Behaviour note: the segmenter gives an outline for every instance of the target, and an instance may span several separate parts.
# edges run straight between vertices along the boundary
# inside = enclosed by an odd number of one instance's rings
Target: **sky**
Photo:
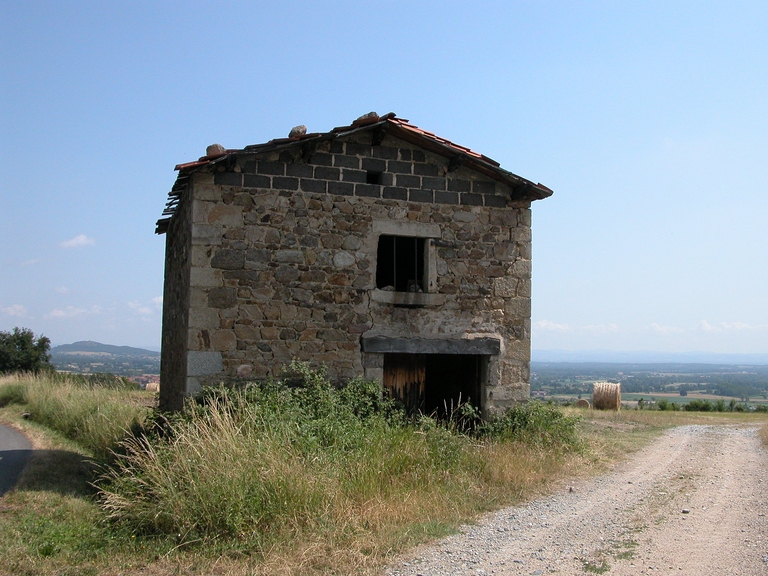
[[[310,131],[328,131],[370,111],[393,112],[418,126],[496,159],[505,169],[554,189],[553,197],[533,203],[532,348],[537,349],[739,353],[768,353],[768,185],[768,2],[415,1],[235,2],[53,2],[0,0],[0,217],[0,331],[24,326],[50,338],[54,346],[82,340],[159,349],[165,237],[153,234],[179,163],[196,160],[212,142],[234,149],[286,136],[293,125],[305,124]]]

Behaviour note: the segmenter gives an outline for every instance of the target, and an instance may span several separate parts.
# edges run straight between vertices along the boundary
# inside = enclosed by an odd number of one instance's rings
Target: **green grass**
[[[136,390],[114,385],[115,379],[91,382],[82,378],[53,375],[13,375],[0,378],[0,407],[20,406],[26,412],[29,421],[57,432],[76,443],[88,454],[102,460],[107,459],[111,450],[130,428],[142,424],[149,413],[148,409],[136,403],[140,393]]]
[[[339,391],[321,374],[295,364],[293,373],[280,382],[237,390],[211,389],[184,413],[154,427],[146,420],[148,393],[76,382],[60,387],[56,382],[21,377],[0,379],[0,397],[16,398],[0,409],[0,418],[26,430],[38,447],[17,489],[0,500],[0,574],[101,574],[140,573],[150,576],[173,574],[376,574],[395,551],[450,533],[480,513],[542,493],[551,482],[597,471],[647,442],[667,426],[698,421],[757,422],[756,414],[625,411],[618,414],[555,408],[535,402],[518,407],[498,422],[477,426],[469,410],[445,423],[426,417],[409,419],[381,397],[379,385],[358,379]],[[96,434],[81,432],[96,428],[70,422],[105,421],[98,414],[122,415]],[[125,427],[145,420],[144,433],[125,436]],[[118,445],[120,456],[112,457],[104,447]],[[33,414],[29,421],[18,417],[24,410]]]

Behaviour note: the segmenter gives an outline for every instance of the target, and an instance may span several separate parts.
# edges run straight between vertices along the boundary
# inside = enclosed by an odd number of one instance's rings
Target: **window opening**
[[[377,255],[376,287],[385,290],[392,290],[400,292],[425,292],[425,269],[424,254],[425,238],[381,235],[379,239]]]

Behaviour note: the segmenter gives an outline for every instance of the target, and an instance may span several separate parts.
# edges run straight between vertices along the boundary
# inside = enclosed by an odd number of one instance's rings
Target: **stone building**
[[[206,385],[238,379],[262,380],[296,359],[325,365],[331,378],[340,380],[360,375],[375,379],[411,409],[430,412],[460,398],[480,406],[485,416],[529,395],[531,273],[531,202],[552,195],[551,190],[510,173],[489,158],[423,130],[396,116],[368,114],[345,126],[323,133],[309,133],[300,125],[287,137],[233,151],[214,144],[200,160],[176,166],[179,173],[156,233],[167,234],[160,399],[161,409],[180,410],[186,397]]]

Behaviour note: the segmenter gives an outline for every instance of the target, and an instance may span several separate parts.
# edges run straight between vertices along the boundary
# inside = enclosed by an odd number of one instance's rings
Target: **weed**
[[[596,561],[586,560],[582,560],[582,566],[584,571],[589,573],[600,574],[606,573],[610,570],[610,566],[608,562],[604,559],[594,560]]]

